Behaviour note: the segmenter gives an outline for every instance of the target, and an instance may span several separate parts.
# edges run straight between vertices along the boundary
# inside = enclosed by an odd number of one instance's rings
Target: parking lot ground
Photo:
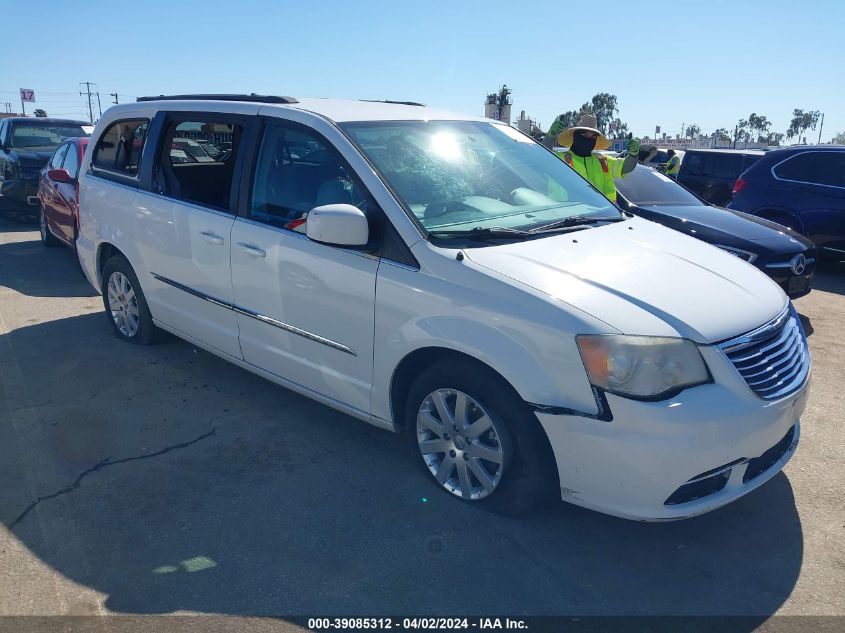
[[[321,614],[744,614],[765,617],[774,614],[845,615],[845,264],[829,264],[818,274],[815,291],[795,303],[807,326],[814,364],[812,391],[796,456],[774,480],[730,506],[698,518],[675,523],[637,524],[560,503],[537,516],[523,519],[506,518],[475,509],[439,493],[416,468],[402,438],[367,425],[272,384],[175,338],[145,349],[120,342],[111,335],[100,298],[92,293],[69,249],[43,249],[34,229],[0,223],[0,614],[194,613],[236,615]]]

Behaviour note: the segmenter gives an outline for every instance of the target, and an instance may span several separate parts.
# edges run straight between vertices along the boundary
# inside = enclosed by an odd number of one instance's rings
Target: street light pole
[[[818,143],[821,144],[822,131],[823,127],[824,119],[824,113],[822,113],[821,118],[821,120],[819,132],[819,136]]]

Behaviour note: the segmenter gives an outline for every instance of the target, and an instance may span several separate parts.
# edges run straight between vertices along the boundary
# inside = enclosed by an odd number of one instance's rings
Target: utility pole
[[[11,114],[12,113],[11,106],[12,105],[11,102],[4,102],[3,105],[5,106],[6,112],[7,113]]]
[[[103,116],[102,115],[102,111],[99,92],[96,93],[97,97],[98,107],[99,113],[99,117]]]
[[[824,119],[824,113],[822,113],[821,118],[821,120],[819,132],[819,138],[818,143],[821,144],[822,131],[823,127]]]
[[[80,96],[87,95],[89,114],[89,119],[92,125],[94,121],[93,116],[92,100],[91,102],[92,94],[91,89],[90,89],[92,85],[96,86],[96,84],[91,82],[80,82],[80,85],[86,85],[86,92],[79,91]]]
[[[118,93],[109,93],[110,96],[114,97],[114,101],[113,102],[114,104],[118,104]]]
[[[733,139],[733,149],[737,148],[736,147],[736,141],[738,133],[738,123],[735,127],[735,133]]]

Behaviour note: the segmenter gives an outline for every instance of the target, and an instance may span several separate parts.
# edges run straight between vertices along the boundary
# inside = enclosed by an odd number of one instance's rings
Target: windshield
[[[543,147],[514,129],[500,124],[470,121],[390,122],[347,123],[342,126],[378,170],[400,199],[426,229],[432,231],[466,231],[491,228],[529,230],[574,216],[594,218],[620,218],[620,211],[575,172]]]
[[[617,190],[625,199],[634,204],[639,205],[701,206],[705,204],[701,200],[670,178],[651,168],[640,165],[624,177],[615,179]]]
[[[12,129],[9,147],[23,149],[55,149],[66,139],[72,137],[84,137],[88,135],[81,125],[69,124],[16,124]]]

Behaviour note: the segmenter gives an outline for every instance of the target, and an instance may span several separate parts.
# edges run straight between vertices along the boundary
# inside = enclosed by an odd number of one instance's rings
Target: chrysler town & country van
[[[78,255],[89,282],[101,292],[111,328],[126,342],[149,344],[164,330],[294,391],[385,429],[405,433],[422,471],[443,491],[471,503],[511,512],[525,511],[551,495],[603,512],[640,520],[665,520],[697,515],[733,501],[777,474],[795,451],[808,390],[810,360],[802,323],[782,290],[756,268],[708,244],[643,219],[624,214],[546,148],[506,124],[407,103],[222,95],[147,98],[110,108],[99,121],[81,167]],[[185,147],[203,146],[204,160],[192,160]]]

